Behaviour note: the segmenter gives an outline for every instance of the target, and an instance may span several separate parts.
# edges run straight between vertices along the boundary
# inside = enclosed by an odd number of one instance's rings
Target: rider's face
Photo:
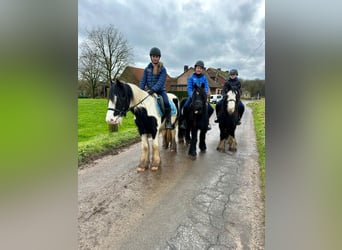
[[[151,60],[153,64],[155,64],[159,63],[160,57],[160,56],[155,55],[151,55]]]
[[[195,70],[196,74],[201,74],[203,69],[201,68],[203,67],[197,66],[196,66]]]

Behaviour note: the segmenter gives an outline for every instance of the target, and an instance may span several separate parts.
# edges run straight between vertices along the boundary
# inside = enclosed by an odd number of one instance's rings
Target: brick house
[[[224,85],[226,78],[228,78],[228,72],[221,71],[221,69],[208,68],[203,71],[203,74],[207,77],[209,85],[210,91],[209,89],[209,94],[215,94],[220,93]],[[181,92],[186,92],[187,86],[187,80],[194,72],[194,67],[189,67],[185,64],[183,73],[178,76],[174,78],[167,75],[166,84],[166,90],[174,92],[180,91]],[[130,66],[127,66],[121,74],[119,78],[121,80],[139,85],[139,83],[143,75],[144,69]]]

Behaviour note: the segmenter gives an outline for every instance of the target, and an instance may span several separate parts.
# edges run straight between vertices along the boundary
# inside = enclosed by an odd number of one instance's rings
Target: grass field
[[[94,158],[98,155],[102,155],[108,152],[112,151],[136,141],[139,137],[138,131],[134,122],[133,116],[132,112],[128,112],[126,117],[123,118],[123,123],[119,127],[119,131],[114,133],[109,132],[108,124],[105,122],[105,118],[108,103],[107,99],[78,99],[78,157],[79,165],[85,162],[90,158]]]

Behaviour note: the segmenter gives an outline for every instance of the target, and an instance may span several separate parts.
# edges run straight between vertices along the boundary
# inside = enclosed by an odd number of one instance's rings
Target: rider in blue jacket
[[[209,90],[209,86],[208,81],[206,77],[202,72],[204,68],[204,62],[200,60],[194,64],[195,71],[188,79],[187,83],[187,87],[188,97],[183,107],[182,113],[186,112],[185,111],[189,106],[192,100],[192,96],[195,86],[201,87],[204,86],[205,91],[208,96]],[[208,102],[208,121],[214,110],[210,104]],[[186,129],[186,123],[184,119],[183,121],[180,125],[180,128],[185,129]],[[208,130],[212,129],[211,128],[210,124],[208,122]]]
[[[140,82],[140,88],[145,90],[146,86],[150,95],[156,93],[162,96],[164,102],[165,112],[165,129],[172,129],[173,127],[171,121],[171,108],[165,87],[166,78],[167,74],[166,69],[160,61],[161,53],[160,49],[156,47],[152,47],[150,51],[150,57],[151,61],[144,70],[143,76]]]

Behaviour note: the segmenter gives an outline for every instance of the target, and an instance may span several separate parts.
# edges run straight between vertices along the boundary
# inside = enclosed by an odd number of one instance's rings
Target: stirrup
[[[186,128],[187,130],[187,126],[185,122],[183,121],[182,123],[181,121],[180,128],[185,130]]]
[[[165,128],[168,129],[173,129],[173,126],[171,122],[167,122],[166,120],[165,124]]]

